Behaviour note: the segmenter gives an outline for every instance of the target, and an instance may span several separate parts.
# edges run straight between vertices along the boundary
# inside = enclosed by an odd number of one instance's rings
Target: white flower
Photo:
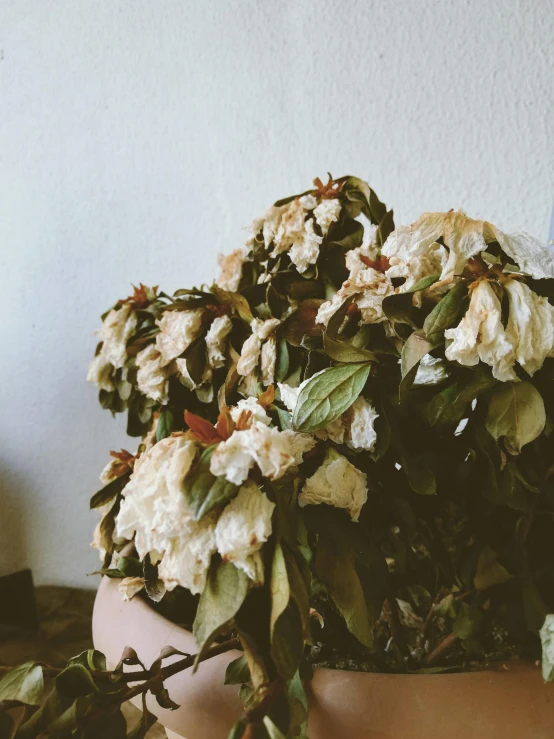
[[[281,399],[284,404],[288,410],[292,413],[295,409],[301,387],[292,387],[285,383],[277,383],[280,394]]]
[[[377,412],[369,402],[363,396],[359,396],[347,412],[350,439],[348,445],[355,449],[362,449],[368,451],[372,451],[375,445],[377,439],[377,435],[373,425],[378,417]]]
[[[501,318],[501,304],[489,282],[483,280],[477,284],[472,293],[469,308],[457,327],[445,330],[445,337],[448,341],[445,356],[449,361],[456,361],[465,366],[476,366],[480,360],[491,366],[495,378],[502,381],[517,380],[513,367],[515,359],[514,347],[504,329]]]
[[[343,456],[331,447],[327,452],[323,462],[313,476],[307,479],[298,498],[298,502],[301,507],[308,505],[324,503],[348,510],[353,521],[357,521],[362,508],[367,499],[367,480],[366,475],[353,465]]]
[[[361,323],[376,323],[386,320],[382,308],[382,303],[384,298],[395,292],[394,286],[387,275],[365,264],[362,258],[373,258],[373,251],[371,246],[357,248],[348,252],[346,258],[346,265],[350,272],[349,277],[330,301],[327,301],[320,306],[315,322],[327,325],[330,319],[347,298],[355,296],[356,305],[361,310]]]
[[[201,593],[204,589],[212,555],[215,551],[215,518],[214,514],[208,514],[199,521],[195,521],[190,517],[182,520],[180,531],[169,540],[158,568],[158,574],[168,590],[172,590],[178,585],[189,589],[192,594]]]
[[[232,561],[236,567],[244,571],[248,577],[259,585],[263,585],[263,566],[259,553],[263,543],[270,537],[272,530],[271,519],[275,506],[253,481],[247,481],[240,489],[236,497],[229,503],[220,516],[215,529],[215,539],[217,550],[224,561]]]
[[[299,198],[300,203],[305,210],[314,210],[318,204],[318,200],[315,196],[311,194],[307,194]]]
[[[403,293],[409,291],[419,282],[426,277],[441,273],[448,257],[448,253],[444,247],[438,244],[432,244],[424,254],[418,254],[412,257],[407,261],[398,256],[389,257],[390,267],[386,271],[387,279],[401,278],[405,280],[398,289],[398,293]],[[419,291],[413,295],[413,304],[421,308],[423,294],[427,291]],[[437,300],[442,296],[442,292],[435,291],[433,295]],[[444,286],[443,291],[448,289],[448,286]]]
[[[173,369],[169,366],[164,366],[162,358],[159,352],[154,344],[151,344],[136,355],[136,364],[138,369],[137,376],[137,384],[140,391],[149,398],[164,405],[168,402],[168,379]]]
[[[509,316],[506,333],[516,348],[516,358],[520,365],[532,376],[543,364],[546,356],[552,356],[554,348],[554,308],[549,302],[547,298],[538,295],[525,284],[517,280],[509,279],[504,285],[509,297]]]
[[[113,369],[118,369],[124,366],[127,356],[126,345],[136,329],[137,321],[136,315],[132,308],[129,304],[125,304],[120,308],[111,310],[104,320],[98,333],[102,343],[99,354],[95,356],[90,364],[87,376],[87,380],[94,383],[102,390],[112,391],[115,387],[111,377]]]
[[[243,248],[239,248],[228,255],[218,254],[218,263],[220,267],[220,274],[215,284],[222,289],[231,292],[237,292],[239,288],[242,275],[243,266],[247,259],[246,250]]]
[[[215,476],[225,476],[227,480],[237,485],[242,484],[247,478],[250,470],[256,463],[263,476],[269,479],[280,479],[289,469],[302,462],[302,455],[315,445],[315,440],[308,434],[299,434],[288,431],[281,432],[277,429],[268,427],[264,422],[253,421],[250,427],[242,430],[235,430],[227,440],[219,444],[212,454],[210,468]]]
[[[97,385],[101,390],[111,391],[115,389],[115,385],[112,379],[113,365],[104,357],[102,353],[98,353],[90,363],[87,376],[87,381]]]
[[[263,321],[259,319],[255,318],[251,323],[252,334],[246,340],[243,345],[237,367],[238,374],[244,376],[252,374],[258,365],[262,348],[262,341],[267,340],[280,324],[280,320],[274,318]]]
[[[333,198],[328,199],[323,199],[319,205],[314,209],[313,214],[317,223],[320,227],[323,234],[326,235],[332,223],[338,220],[341,209],[341,203],[339,199]]]
[[[159,576],[170,590],[178,584],[188,589],[193,593],[200,593],[204,586],[211,556],[215,552],[214,517],[209,515],[197,522],[192,519],[186,505],[184,494],[184,481],[191,467],[197,452],[197,444],[181,436],[171,436],[157,443],[137,460],[129,482],[122,492],[124,497],[116,522],[116,535],[129,540],[135,535],[135,546],[141,559],[149,553],[155,559],[160,559]]]
[[[448,378],[448,372],[444,361],[439,358],[432,357],[430,354],[426,354],[421,360],[417,370],[413,385],[416,386],[429,386],[438,384]]]
[[[227,315],[215,317],[206,335],[206,342],[208,361],[212,368],[217,368],[224,365],[226,358],[225,353],[226,339],[232,329],[232,323],[231,318]]]
[[[144,577],[133,576],[135,577],[126,577],[122,579],[118,586],[118,590],[123,596],[123,601],[129,601],[143,589],[145,585]]]
[[[290,249],[289,254],[291,260],[295,265],[300,273],[304,272],[312,265],[316,263],[319,255],[320,246],[324,238],[317,235],[314,231],[314,223],[312,218],[304,223],[304,229]]]
[[[307,212],[300,199],[296,199],[285,205],[279,208],[279,222],[273,237],[274,248],[271,254],[272,258],[288,250],[297,241],[302,238]],[[274,209],[270,209],[272,229],[276,221]],[[266,230],[264,225],[264,238],[266,237]],[[269,236],[269,231],[267,231],[267,236]]]
[[[261,378],[262,385],[267,386],[273,384],[277,357],[277,343],[275,337],[271,337],[262,345],[260,359]]]
[[[462,272],[470,258],[486,250],[488,242],[497,241],[502,249],[522,271],[536,278],[554,278],[554,255],[535,238],[522,233],[509,235],[502,232],[489,222],[470,219],[461,211],[450,211],[446,213],[425,213],[409,227],[401,226],[391,233],[383,247],[383,254],[388,257],[398,256],[406,263],[413,257],[426,254],[431,246],[441,238],[448,251],[448,258],[443,265],[441,280],[447,279]]]
[[[103,344],[101,352],[105,359],[111,363],[115,368],[121,368],[125,364],[126,358],[126,346],[127,342],[134,332],[137,324],[137,320],[136,315],[130,304],[125,304],[120,308],[111,310],[104,320],[101,328],[99,334]]]
[[[260,422],[266,425],[270,425],[271,421],[264,408],[255,397],[249,397],[238,401],[237,405],[230,409],[230,414],[234,423],[237,423],[243,414],[250,413],[252,422]]]
[[[160,330],[156,337],[156,347],[161,354],[163,366],[169,363],[180,356],[200,334],[202,329],[202,317],[204,312],[202,308],[192,310],[174,311],[165,311],[161,319],[156,322]]]

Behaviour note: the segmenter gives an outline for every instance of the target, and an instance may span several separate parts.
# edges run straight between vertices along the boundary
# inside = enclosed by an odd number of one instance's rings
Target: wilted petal
[[[112,364],[106,360],[102,353],[96,355],[90,363],[87,376],[87,381],[97,385],[101,389],[109,392],[115,390],[115,385],[112,379],[112,375],[114,368]]]
[[[166,311],[160,320],[156,322],[160,330],[156,337],[156,347],[162,358],[162,364],[168,364],[173,360],[181,355],[200,334],[202,326],[203,309],[199,308],[194,310],[172,311]]]
[[[309,219],[305,224],[304,230],[300,236],[294,243],[290,249],[289,254],[291,261],[297,268],[300,273],[304,272],[312,265],[316,263],[319,256],[320,246],[324,238],[317,235],[314,230],[314,224],[313,219]]]
[[[217,368],[223,366],[226,360],[225,351],[227,337],[232,329],[232,319],[227,315],[215,317],[206,336],[206,342],[208,361],[212,368]]]
[[[366,398],[360,395],[356,400],[347,413],[349,424],[349,436],[350,434],[349,446],[355,449],[362,449],[368,451],[372,451],[377,440],[377,436],[374,425],[378,415],[376,411]]]
[[[227,255],[218,254],[218,263],[221,271],[216,283],[219,288],[231,292],[237,292],[239,288],[242,275],[243,264],[247,261],[246,251],[244,248],[240,248]]]
[[[118,586],[118,590],[123,596],[123,601],[129,601],[143,589],[145,585],[144,578],[142,577],[127,577],[122,579]]]
[[[516,347],[516,358],[520,365],[532,376],[543,364],[546,357],[551,356],[554,348],[554,308],[549,302],[547,298],[538,295],[525,284],[517,280],[512,279],[507,281],[504,286],[508,294],[510,308],[508,324],[506,330],[507,335]]]
[[[341,203],[339,199],[335,198],[331,198],[327,199],[323,199],[319,205],[314,209],[313,214],[316,220],[316,222],[320,227],[323,235],[326,235],[332,223],[338,220],[341,209]]]
[[[112,364],[116,368],[121,368],[125,363],[127,355],[126,352],[126,345],[136,329],[137,321],[136,315],[130,304],[125,304],[121,307],[110,311],[104,320],[100,332],[100,337],[103,343],[101,351],[104,359]]]
[[[268,499],[253,481],[249,481],[241,487],[237,495],[226,507],[218,520],[215,530],[215,538],[217,550],[224,560],[233,562],[237,567],[245,571],[249,577],[259,585],[263,584],[263,569],[260,558],[255,556],[272,533],[272,525],[271,520],[275,504]]]
[[[449,361],[456,361],[465,366],[476,366],[480,360],[491,366],[495,378],[502,381],[517,380],[513,367],[515,360],[515,347],[504,329],[501,318],[501,304],[489,282],[481,280],[472,292],[469,308],[457,328],[445,330],[445,338],[450,341],[444,354]]]
[[[303,506],[323,503],[348,510],[353,521],[357,521],[362,508],[367,499],[367,476],[331,447],[327,452],[323,462],[314,475],[306,480],[298,499],[299,506]]]
[[[137,385],[139,390],[145,395],[155,401],[163,405],[167,404],[168,400],[168,378],[173,370],[173,368],[164,364],[161,356],[155,345],[151,344],[136,355],[136,364],[138,369],[137,376]]]

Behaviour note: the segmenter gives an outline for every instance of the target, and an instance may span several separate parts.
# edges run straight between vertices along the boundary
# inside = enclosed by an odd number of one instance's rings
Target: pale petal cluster
[[[273,206],[257,224],[263,235],[265,246],[272,249],[271,256],[275,257],[288,251],[291,260],[302,274],[312,265],[316,263],[323,238],[332,222],[338,219],[340,212],[340,202],[336,199],[323,200],[319,205],[317,198],[312,195],[305,195],[279,207]],[[323,235],[319,235],[315,230],[316,222]]]
[[[456,361],[465,366],[476,366],[480,360],[491,366],[494,377],[500,381],[517,380],[513,367],[515,359],[514,346],[506,334],[501,318],[501,304],[489,281],[483,280],[476,284],[472,292],[469,308],[457,327],[445,330],[446,346],[445,357],[451,361]]]
[[[200,334],[202,329],[202,319],[204,311],[201,307],[193,310],[173,311],[165,311],[161,319],[156,322],[160,329],[156,337],[156,348],[161,355],[162,365],[167,365],[182,354]]]
[[[224,366],[226,358],[225,354],[226,340],[232,329],[232,323],[231,318],[227,315],[215,317],[206,335],[206,342],[208,362],[213,369]]]
[[[509,315],[506,329],[502,324],[501,303],[490,283],[483,280],[478,283],[472,293],[469,309],[457,327],[446,331],[447,346],[445,354],[447,359],[472,367],[480,360],[490,365],[496,378],[502,381],[518,380],[513,367],[517,361],[529,375],[533,375],[542,365],[546,357],[554,356],[554,307],[550,305],[547,298],[538,295],[525,284],[516,279],[508,279],[502,284],[509,298]]]
[[[232,407],[230,410],[231,417],[234,423],[238,423],[241,418],[245,416],[245,414],[249,415],[252,422],[259,422],[266,425],[270,425],[271,421],[264,408],[255,397],[250,396],[250,397],[239,400],[236,406]]]
[[[248,428],[234,431],[226,441],[220,443],[212,455],[210,469],[215,476],[225,476],[227,480],[240,486],[247,478],[250,471],[256,464],[264,477],[272,480],[281,478],[286,472],[301,463],[303,454],[313,448],[316,442],[311,435],[279,430],[268,426],[265,421],[253,420]]]
[[[234,251],[227,255],[218,254],[218,262],[220,269],[220,274],[215,284],[222,289],[231,292],[237,292],[239,288],[242,275],[243,266],[247,259],[247,250],[243,247]]]
[[[426,354],[420,361],[413,384],[415,386],[430,386],[438,384],[447,379],[448,375],[447,367],[444,361],[439,358],[432,357],[430,354]]]
[[[362,257],[373,259],[374,251],[371,245],[359,247],[348,252],[346,258],[346,265],[350,272],[349,278],[343,283],[341,287],[331,300],[325,302],[320,306],[316,319],[317,323],[327,325],[330,319],[342,304],[351,296],[355,296],[355,301],[362,314],[361,323],[377,323],[386,319],[382,309],[383,298],[395,293],[394,286],[386,274],[375,269],[364,262]]]
[[[554,278],[554,256],[545,246],[531,236],[521,233],[509,235],[502,232],[489,222],[470,219],[461,211],[450,211],[446,213],[425,213],[409,227],[401,226],[391,233],[383,247],[383,254],[389,258],[398,257],[408,263],[412,258],[427,254],[430,248],[441,239],[448,251],[448,257],[442,265],[441,280],[445,280],[461,273],[470,258],[486,250],[489,242],[496,241],[509,258],[524,272],[538,279],[545,278]]]
[[[358,521],[361,510],[367,499],[367,476],[334,449],[329,448],[323,462],[314,475],[306,480],[298,499],[298,503],[301,507],[323,503],[348,510],[353,521]]]
[[[116,535],[130,540],[135,535],[135,546],[141,559],[148,554],[156,561],[160,560],[159,575],[169,589],[179,585],[189,589],[193,593],[200,593],[205,585],[206,575],[212,555],[215,551],[215,521],[213,516],[208,515],[199,521],[194,521],[187,509],[184,494],[184,480],[190,469],[197,453],[197,444],[181,436],[173,436],[160,441],[138,459],[128,484],[123,491],[123,499],[116,523]]]
[[[332,223],[337,221],[339,219],[341,208],[341,203],[339,199],[335,198],[328,198],[321,201],[313,211],[313,215],[323,234],[326,235]]]
[[[275,506],[253,481],[247,481],[240,489],[237,495],[224,510],[217,523],[215,530],[215,538],[217,549],[223,560],[232,562],[247,574],[249,578],[259,585],[263,585],[263,564],[260,551],[263,544],[269,537],[272,531],[271,519]]]
[[[105,318],[99,331],[99,336],[102,342],[100,351],[91,362],[86,380],[94,383],[101,389],[109,391],[115,389],[111,377],[113,369],[122,368],[127,358],[126,345],[136,329],[137,321],[136,315],[130,304],[125,304],[118,308],[112,309]]]
[[[273,335],[281,323],[280,319],[272,318],[265,321],[255,318],[251,323],[252,334],[244,342],[237,365],[237,371],[240,376],[249,376],[256,371],[259,363],[261,371],[261,379],[264,385],[272,384],[275,369],[276,357],[276,341]]]
[[[172,365],[166,365],[160,353],[154,344],[151,344],[136,355],[136,364],[138,369],[137,376],[137,385],[140,391],[149,398],[163,405],[167,404],[168,400],[168,379],[173,371]]]
[[[514,346],[516,360],[529,375],[533,375],[543,364],[546,357],[552,356],[554,351],[554,308],[545,297],[538,295],[525,284],[515,279],[509,279],[504,286],[509,297],[509,318],[506,330],[507,336]]]

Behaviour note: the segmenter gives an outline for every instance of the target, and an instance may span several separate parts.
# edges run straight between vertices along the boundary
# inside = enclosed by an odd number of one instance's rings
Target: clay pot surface
[[[479,672],[436,675],[398,675],[351,672],[319,668],[315,669],[311,688],[308,733],[309,739],[500,739],[554,739],[554,685],[543,684],[540,669],[532,663],[512,662]],[[196,674],[190,669],[165,681],[170,695],[181,707],[173,712],[159,708],[152,696],[148,697],[148,706],[166,728],[187,739],[225,739],[241,711],[237,687],[223,685],[226,665],[241,654],[236,650],[201,663]],[[156,613],[146,602],[137,597],[128,603],[122,600],[117,581],[104,578],[97,594],[93,618],[94,646],[104,653],[111,668],[117,664],[125,647],[132,646],[147,667],[157,658],[162,648],[169,645],[193,655],[197,650],[192,634]]]

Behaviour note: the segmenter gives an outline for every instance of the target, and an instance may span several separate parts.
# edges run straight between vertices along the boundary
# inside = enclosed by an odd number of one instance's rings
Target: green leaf
[[[311,378],[300,392],[293,416],[293,426],[297,431],[308,432],[314,432],[327,426],[349,408],[358,397],[366,382],[371,368],[369,363],[359,363],[337,366],[326,369]]]
[[[467,286],[465,282],[460,282],[451,289],[439,302],[429,314],[425,320],[423,327],[424,334],[430,341],[438,343],[442,341],[444,337],[444,331],[454,325],[458,320],[462,309],[464,297],[467,293]]]
[[[247,727],[246,723],[242,720],[240,720],[235,723],[230,732],[227,739],[242,739],[242,738]]]
[[[104,505],[112,500],[123,490],[129,479],[130,475],[130,470],[129,473],[114,479],[103,488],[93,495],[90,501],[90,509],[94,509]]]
[[[170,435],[173,429],[174,418],[172,413],[169,408],[165,408],[161,411],[156,428],[156,441],[158,442],[164,439]]]
[[[324,337],[324,350],[327,355],[336,361],[344,363],[355,363],[371,361],[376,361],[376,355],[370,351],[362,348],[358,348],[349,342],[336,340],[327,334]]]
[[[283,382],[289,373],[290,359],[288,345],[286,339],[279,339],[277,347],[277,357],[275,373],[276,382]]]
[[[269,739],[286,739],[285,735],[282,733],[270,718],[267,714],[263,719],[263,723],[268,735]]]
[[[68,665],[79,664],[91,671],[106,671],[106,658],[102,653],[94,649],[88,649],[69,660]]]
[[[373,637],[362,587],[355,566],[355,555],[345,547],[340,547],[332,539],[320,538],[316,555],[314,566],[316,572],[326,586],[330,596],[338,609],[344,617],[348,630],[365,646],[371,647],[373,643]]]
[[[498,555],[492,548],[487,545],[482,550],[479,556],[476,573],[474,577],[474,585],[477,590],[484,590],[495,585],[503,583],[509,580],[513,577],[498,561]]]
[[[275,623],[272,636],[271,655],[279,674],[286,679],[291,679],[297,670],[301,659],[304,645],[303,627],[298,608],[294,601],[290,601]]]
[[[401,294],[412,294],[428,288],[439,280],[441,274],[433,274],[435,275],[430,275],[421,279],[414,285],[410,288]]]
[[[250,682],[250,671],[246,657],[242,655],[229,663],[226,669],[224,685],[231,685],[244,684]]]
[[[420,362],[434,347],[433,343],[415,331],[408,338],[403,346],[401,357],[401,366],[402,380],[399,387],[399,398],[401,403],[405,399],[415,379]]]
[[[214,447],[212,446],[204,450],[200,458],[195,464],[185,481],[184,488],[184,494],[190,514],[197,521],[216,507],[225,503],[235,497],[238,491],[238,487],[229,481],[223,476],[215,477],[210,470],[210,462]]]
[[[290,597],[290,590],[285,559],[280,541],[277,541],[274,552],[272,564],[270,587],[271,599],[270,633],[272,637],[275,625],[278,619],[288,605]]]
[[[337,246],[342,248],[346,251],[359,247],[362,243],[363,239],[364,229],[363,224],[351,218],[346,218],[334,224],[329,230],[327,241],[327,246]]]
[[[459,606],[458,613],[453,625],[453,633],[462,640],[474,639],[478,634],[482,626],[483,616],[481,612],[475,607],[470,606],[462,601]]]
[[[425,457],[421,455],[409,455],[404,451],[401,457],[402,466],[412,490],[420,495],[434,495],[437,493],[435,476],[429,467]]]
[[[199,658],[209,647],[218,634],[227,627],[237,613],[245,599],[248,590],[249,582],[248,576],[231,562],[224,562],[214,556],[210,567],[206,585],[200,597],[196,616],[193,627],[193,632],[199,651],[195,669]]]
[[[539,392],[530,382],[508,382],[500,384],[493,392],[490,399],[485,425],[490,434],[497,440],[504,437],[511,450],[517,453],[521,451],[522,447],[537,438],[543,431],[546,421],[546,414],[543,400]]]
[[[452,424],[457,424],[463,417],[469,404],[483,392],[499,383],[492,375],[490,369],[480,364],[476,369],[463,372],[457,381],[443,389],[433,397],[427,409],[427,418],[430,426]]]
[[[43,674],[43,670],[41,666],[35,662],[28,662],[16,667],[15,667],[4,675],[0,680],[0,702],[12,700],[19,701],[27,705],[39,705],[42,701],[44,685]]]

